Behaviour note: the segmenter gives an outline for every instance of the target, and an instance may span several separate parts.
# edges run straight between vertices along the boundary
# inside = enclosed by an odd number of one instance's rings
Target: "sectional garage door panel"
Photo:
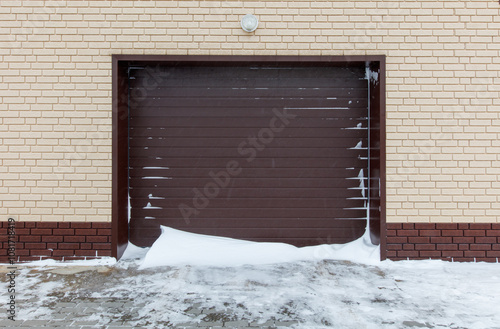
[[[365,178],[368,165],[368,141],[367,84],[364,67],[258,65],[224,66],[185,66],[178,64],[170,66],[131,67],[129,82],[129,190],[131,206],[130,240],[137,245],[150,245],[159,234],[159,224],[197,233],[218,235],[260,241],[277,241],[291,243],[299,246],[323,243],[340,243],[350,241],[362,235],[366,224]]]
[[[232,219],[225,219],[218,222],[194,219],[188,226],[183,220],[174,220],[170,221],[170,226],[183,230],[195,233],[221,236],[236,237],[240,236],[252,241],[265,242],[280,242],[289,243],[298,246],[302,246],[337,243],[345,243],[351,241],[354,236],[358,236],[364,232],[366,223],[362,221],[336,221],[327,227],[320,226],[323,220],[311,220],[305,228],[302,219],[293,220],[289,221],[286,229],[283,229],[282,219],[264,218],[256,218],[249,221],[242,221],[239,225],[235,225]],[[130,224],[130,228],[134,235],[141,234],[141,239],[137,238],[135,240],[140,241],[145,245],[152,245],[160,233],[158,225],[149,220],[138,220]],[[266,229],[257,228],[258,226],[262,227],[266,227]],[[330,232],[325,235],[325,231]]]

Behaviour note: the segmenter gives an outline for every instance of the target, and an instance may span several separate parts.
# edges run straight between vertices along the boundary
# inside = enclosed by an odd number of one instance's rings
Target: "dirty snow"
[[[152,328],[165,327],[182,328],[185,323],[209,327],[211,323],[243,320],[266,327],[269,321],[297,321],[293,328],[384,329],[418,328],[487,329],[500,329],[500,264],[478,263],[456,263],[433,260],[392,262],[375,260],[374,249],[362,239],[349,244],[333,246],[326,256],[337,255],[337,260],[324,257],[271,264],[226,266],[182,265],[138,269],[152,249],[129,245],[123,258],[117,264],[105,258],[104,263],[80,261],[69,265],[66,272],[55,261],[47,261],[18,266],[17,284],[18,320],[52,320],[69,310],[67,304],[83,305],[76,307],[75,321],[91,321],[97,327],[126,324],[127,326]],[[366,248],[367,259],[358,261],[360,247]],[[0,289],[0,299],[7,300],[7,289]],[[205,241],[206,237],[191,236],[191,242]],[[221,255],[205,252],[206,257],[217,258]],[[109,307],[107,303],[117,303],[125,307]],[[173,232],[175,240],[181,237],[183,233]],[[219,242],[223,245],[229,241],[215,239]],[[4,273],[7,267],[0,267]]]
[[[345,261],[302,261],[269,265],[248,265],[235,267],[173,266],[137,270],[142,259],[128,259],[106,267],[104,271],[91,270],[72,274],[53,273],[50,267],[22,267],[16,279],[19,284],[18,305],[18,320],[52,320],[58,313],[58,303],[95,304],[98,312],[82,312],[87,306],[81,306],[75,321],[92,321],[96,327],[122,322],[126,319],[129,326],[150,328],[167,327],[182,328],[178,323],[203,323],[217,319],[224,321],[245,320],[256,323],[265,323],[270,319],[278,321],[298,321],[294,328],[336,328],[340,329],[379,328],[422,328],[489,329],[500,328],[500,265],[481,263],[453,263],[438,261],[411,261],[395,262],[385,261],[375,265],[366,265]],[[103,300],[128,303],[126,308],[100,308]],[[1,299],[6,300],[6,289],[1,289]]]

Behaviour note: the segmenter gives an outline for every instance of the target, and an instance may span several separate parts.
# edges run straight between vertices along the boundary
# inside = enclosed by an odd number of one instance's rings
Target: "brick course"
[[[46,259],[48,258],[62,260],[92,259],[107,256],[111,256],[111,223],[69,223],[47,222],[15,222],[17,241],[21,241],[16,243],[16,261],[20,262]],[[8,262],[7,251],[8,246],[7,237],[8,222],[0,222],[0,244],[2,244],[2,248],[0,252],[0,263],[4,263]],[[70,226],[76,229],[59,229],[60,224],[64,227]],[[106,233],[98,235],[98,231]],[[60,235],[54,235],[56,231]]]
[[[493,224],[476,223],[462,224],[429,224],[424,225],[417,223],[407,223],[403,224],[387,223],[388,230],[387,241],[387,258],[394,260],[413,259],[438,259],[454,261],[475,261],[498,262],[500,257],[500,226]],[[407,234],[409,228],[413,233],[429,235],[432,237],[412,237]],[[451,227],[453,232],[457,232],[456,236],[444,237]],[[485,237],[486,232],[496,236]]]

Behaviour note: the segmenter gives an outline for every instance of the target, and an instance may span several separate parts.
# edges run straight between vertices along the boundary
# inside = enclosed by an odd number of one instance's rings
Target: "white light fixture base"
[[[257,17],[251,14],[244,15],[241,21],[241,25],[242,29],[246,32],[252,32],[256,30],[258,26],[258,21]]]

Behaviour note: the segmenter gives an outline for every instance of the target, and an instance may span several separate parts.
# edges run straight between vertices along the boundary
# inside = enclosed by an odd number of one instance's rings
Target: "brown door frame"
[[[369,107],[370,119],[370,168],[371,174],[369,188],[369,192],[372,197],[369,206],[371,219],[370,224],[370,229],[372,241],[381,245],[381,259],[386,259],[386,199],[385,130],[385,109],[386,105],[385,92],[385,55],[361,56],[216,56],[204,55],[200,56],[178,55],[112,55],[112,124],[113,128],[112,137],[112,256],[120,259],[127,246],[129,233],[128,220],[128,87],[128,66],[133,65],[140,65],[164,62],[203,63],[224,63],[231,62],[232,64],[253,62],[308,63],[329,63],[333,65],[357,64],[366,63],[375,74],[370,80],[370,103]]]

